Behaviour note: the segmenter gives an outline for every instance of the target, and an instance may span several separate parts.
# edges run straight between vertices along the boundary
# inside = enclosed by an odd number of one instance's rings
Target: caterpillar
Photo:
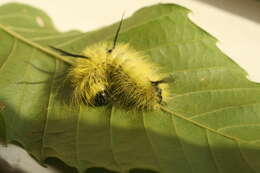
[[[58,48],[51,46],[50,47],[64,56],[75,57],[75,65],[70,66],[66,79],[72,87],[72,102],[75,104],[86,104],[92,106],[103,106],[108,104],[112,104],[126,109],[143,110],[155,110],[160,105],[167,103],[170,97],[168,90],[168,84],[174,80],[171,76],[167,76],[159,72],[159,67],[153,63],[149,62],[147,57],[143,53],[136,50],[127,43],[117,43],[118,37],[123,21],[123,16],[116,31],[116,34],[113,42],[105,41],[94,44],[84,49],[81,54],[74,54]]]

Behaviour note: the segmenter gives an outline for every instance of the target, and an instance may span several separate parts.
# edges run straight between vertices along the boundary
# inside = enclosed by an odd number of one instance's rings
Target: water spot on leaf
[[[44,27],[45,25],[45,24],[42,18],[38,16],[37,15],[36,20],[37,24],[41,27]]]

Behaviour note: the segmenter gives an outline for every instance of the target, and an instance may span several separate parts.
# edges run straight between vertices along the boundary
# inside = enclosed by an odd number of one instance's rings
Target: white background
[[[60,31],[65,31],[73,29],[78,29],[82,31],[89,31],[105,25],[108,25],[119,20],[123,12],[126,12],[126,16],[130,16],[133,12],[141,7],[161,2],[170,2],[185,6],[193,11],[189,16],[195,23],[219,39],[218,47],[246,70],[249,74],[249,79],[260,82],[260,1],[254,0],[169,0],[165,1],[151,0],[77,0],[70,1],[60,0],[22,0],[18,1],[4,0],[0,0],[0,5],[10,2],[20,2],[29,4],[42,9],[52,18],[55,24]],[[22,167],[30,173],[51,173],[56,171],[52,170],[48,170],[38,165],[34,160],[27,156],[24,151],[11,145],[9,148],[0,147],[0,155],[4,156],[9,161],[20,167]]]

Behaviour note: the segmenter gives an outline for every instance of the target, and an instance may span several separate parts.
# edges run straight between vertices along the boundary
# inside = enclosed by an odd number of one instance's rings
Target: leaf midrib
[[[226,138],[228,138],[234,141],[239,142],[249,143],[248,141],[228,135],[221,132],[219,132],[212,128],[206,126],[200,123],[199,123],[192,119],[187,118],[183,115],[182,114],[169,109],[163,106],[160,107],[162,111],[169,114],[177,117],[186,121],[199,127],[212,132],[216,134],[220,135]]]
[[[71,65],[72,65],[75,63],[69,59],[65,58],[62,56],[40,45],[29,40],[15,32],[14,32],[6,27],[2,24],[0,24],[0,29],[1,29],[5,32],[9,34],[15,38],[35,48],[47,54],[57,58],[58,59],[62,60],[62,61],[67,63]]]

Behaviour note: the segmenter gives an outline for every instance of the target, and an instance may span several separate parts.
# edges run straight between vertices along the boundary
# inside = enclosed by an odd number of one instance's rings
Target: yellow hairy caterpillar
[[[75,57],[75,64],[70,67],[67,75],[67,79],[72,88],[72,99],[74,104],[86,104],[92,106],[101,106],[111,104],[128,109],[141,110],[154,110],[160,105],[165,103],[169,100],[168,83],[173,80],[170,76],[166,77],[158,71],[159,68],[154,64],[148,61],[142,53],[135,50],[128,43],[116,43],[123,20],[123,17],[121,20],[115,36],[114,42],[103,42],[97,43],[88,47],[83,50],[81,55],[77,54],[73,54],[52,46],[50,47],[65,56]]]

